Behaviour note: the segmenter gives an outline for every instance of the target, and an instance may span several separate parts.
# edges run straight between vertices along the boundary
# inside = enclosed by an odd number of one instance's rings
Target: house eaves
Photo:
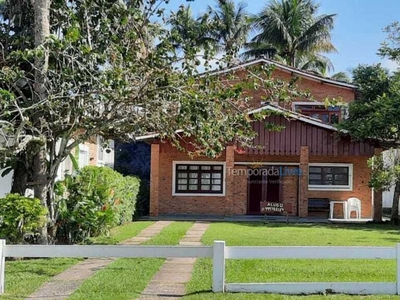
[[[217,75],[224,74],[249,67],[254,65],[261,64],[265,64],[274,66],[285,72],[312,80],[321,83],[335,86],[339,86],[343,88],[351,89],[353,90],[358,88],[354,84],[347,83],[316,75],[291,67],[281,64],[280,63],[263,58],[260,59],[258,59],[242,63],[232,67],[221,70],[207,72],[200,74],[200,76],[206,74],[213,75]]]
[[[337,128],[331,125],[324,123],[321,121],[317,119],[302,115],[280,107],[269,104],[266,105],[260,108],[252,110],[248,112],[249,115],[258,113],[267,110],[278,112],[288,116],[289,117],[299,121],[307,123],[315,126],[334,131],[339,131]],[[346,131],[341,131],[344,132]]]

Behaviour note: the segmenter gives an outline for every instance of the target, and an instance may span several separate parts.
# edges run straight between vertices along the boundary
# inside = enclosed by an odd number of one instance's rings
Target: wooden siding
[[[300,155],[300,150],[301,146],[308,146],[310,156],[316,156],[320,155],[329,156],[372,156],[374,153],[374,146],[367,141],[353,141],[348,137],[341,137],[334,131],[295,120],[289,120],[282,116],[272,116],[264,121],[257,121],[252,124],[253,129],[259,134],[253,141],[254,148],[247,148],[245,153],[253,155]],[[265,129],[265,123],[271,123],[286,127],[280,132],[276,132]]]

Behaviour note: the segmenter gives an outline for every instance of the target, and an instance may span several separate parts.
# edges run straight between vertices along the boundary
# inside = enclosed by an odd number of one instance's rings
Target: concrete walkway
[[[196,258],[167,258],[166,260],[158,272],[154,276],[142,293],[139,300],[166,300],[179,299],[185,295],[185,285],[190,281]],[[179,244],[187,246],[196,246],[201,245],[201,238],[208,228],[209,224],[204,222],[196,222],[187,232],[185,236],[181,240]]]
[[[81,286],[82,283],[96,272],[102,269],[115,260],[115,258],[93,258],[91,259],[87,259],[73,266],[67,270],[59,274],[48,281],[26,299],[28,300],[37,299],[49,299],[53,300],[58,299],[66,299]],[[130,245],[139,245],[149,240],[159,234],[164,228],[172,223],[172,221],[159,221],[154,224],[144,229],[136,236],[130,239],[124,241],[119,244]]]

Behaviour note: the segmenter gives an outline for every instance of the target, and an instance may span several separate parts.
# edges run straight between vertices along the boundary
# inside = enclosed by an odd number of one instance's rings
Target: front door
[[[272,168],[264,168],[260,169],[253,169],[250,173],[248,177],[248,203],[247,214],[261,214],[260,203],[262,201],[273,202],[280,203],[280,192],[281,188],[280,183],[280,175],[276,174],[276,172],[268,171]]]

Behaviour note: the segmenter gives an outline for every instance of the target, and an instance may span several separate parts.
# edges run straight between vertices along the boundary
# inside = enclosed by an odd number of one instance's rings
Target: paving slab
[[[172,300],[181,299],[185,294],[185,286],[190,281],[192,273],[196,260],[196,258],[167,258],[164,263],[146,287],[139,298],[139,300]],[[201,238],[208,228],[209,223],[203,222],[196,222],[186,233],[179,243],[181,245],[185,245],[194,246],[201,245]]]
[[[102,269],[114,261],[116,258],[90,258],[78,263],[70,268],[52,278],[41,286],[41,287],[28,297],[26,300],[41,299],[51,300],[66,299],[78,289],[86,279],[92,276],[98,271]],[[160,233],[164,228],[172,223],[172,221],[159,221],[144,229],[136,236],[119,243],[123,245],[139,245],[149,240]]]

